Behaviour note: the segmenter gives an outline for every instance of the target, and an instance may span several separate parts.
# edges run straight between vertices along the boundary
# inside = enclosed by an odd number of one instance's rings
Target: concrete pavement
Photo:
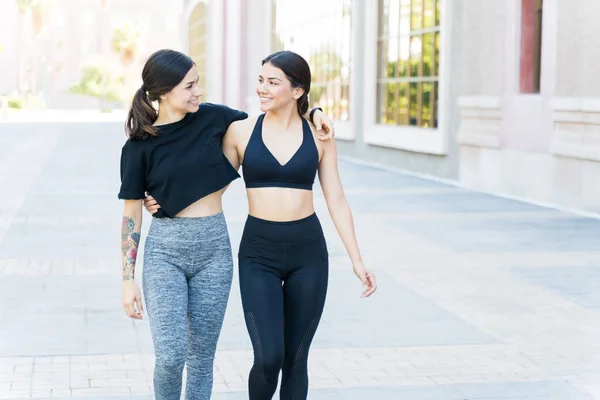
[[[316,206],[328,240],[331,257],[330,289],[324,315],[312,347],[310,363],[310,399],[453,400],[482,399],[600,399],[600,220],[593,219],[466,190],[344,160],[340,162],[341,176],[355,217],[357,233],[365,261],[378,275],[379,290],[372,299],[359,299],[361,288],[328,215],[320,190],[316,189]],[[83,397],[95,399],[151,399],[153,350],[147,322],[127,320],[120,306],[119,230],[122,204],[117,200],[119,151],[124,139],[119,125],[74,123],[0,125],[0,399],[67,399]],[[246,399],[246,380],[252,357],[235,281],[215,363],[215,400]],[[242,182],[238,180],[226,193],[224,203],[235,255],[247,210]],[[144,232],[151,219],[145,214]]]

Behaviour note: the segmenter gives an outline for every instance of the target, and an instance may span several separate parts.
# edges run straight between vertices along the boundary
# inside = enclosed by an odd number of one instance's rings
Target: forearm
[[[337,231],[342,241],[353,264],[362,262],[362,259],[356,238],[352,213],[352,212],[344,196],[332,202],[327,202],[328,209]]]
[[[142,219],[141,208],[139,212],[125,212],[123,216],[122,226],[121,247],[122,255],[123,281],[133,280],[135,275],[135,268],[141,234],[140,235]]]

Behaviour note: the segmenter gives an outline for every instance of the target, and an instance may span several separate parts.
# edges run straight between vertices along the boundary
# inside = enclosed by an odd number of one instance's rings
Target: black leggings
[[[308,380],[307,365],[309,348],[322,314],[326,295],[328,278],[328,253],[322,229],[316,214],[303,219],[289,222],[272,222],[248,216],[241,241],[239,253],[239,272],[241,296],[247,328],[252,342],[254,353],[254,364],[249,375],[249,400],[270,400],[277,387],[279,371],[283,371],[280,393],[280,400],[306,400],[308,390]]]

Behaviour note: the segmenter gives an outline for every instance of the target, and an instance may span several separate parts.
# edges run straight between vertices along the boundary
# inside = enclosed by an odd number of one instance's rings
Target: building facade
[[[600,93],[600,81],[595,76],[600,54],[600,36],[594,34],[600,11],[600,4],[592,0],[569,1],[564,0],[307,0],[206,0],[187,2],[188,16],[201,4],[208,14],[207,98],[256,112],[258,106],[254,86],[262,58],[273,51],[284,48],[298,52],[310,62],[313,73],[312,103],[321,105],[336,121],[338,147],[343,154],[416,172],[457,181],[468,187],[591,212],[600,212]]]
[[[16,0],[0,0],[0,71],[0,95],[18,88],[22,91],[44,87],[50,108],[93,108],[99,105],[93,98],[68,94],[68,89],[81,75],[81,61],[98,54],[105,58],[116,56],[110,51],[114,29],[134,20],[140,34],[137,60],[126,68],[129,84],[135,86],[145,57],[158,48],[169,47],[188,52],[197,64],[207,100],[258,113],[255,85],[263,57],[283,48],[299,52],[311,65],[313,76],[311,103],[320,105],[335,121],[339,149],[342,154],[423,174],[457,181],[468,187],[586,211],[600,212],[600,186],[595,181],[600,175],[600,80],[595,78],[600,59],[600,35],[594,34],[600,14],[600,3],[594,0],[186,0],[170,2],[168,8],[162,0],[55,0],[54,15],[37,35],[25,34],[36,30],[18,9]]]

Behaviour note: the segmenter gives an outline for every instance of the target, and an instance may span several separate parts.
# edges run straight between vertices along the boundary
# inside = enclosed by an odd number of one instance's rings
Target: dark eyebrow
[[[269,77],[266,79],[275,79],[279,81],[283,81],[282,80],[276,77]],[[261,74],[260,76],[259,74],[259,78],[263,78],[264,79]]]
[[[196,79],[192,81],[187,82],[186,85],[192,84],[196,82],[198,79],[199,78]]]

